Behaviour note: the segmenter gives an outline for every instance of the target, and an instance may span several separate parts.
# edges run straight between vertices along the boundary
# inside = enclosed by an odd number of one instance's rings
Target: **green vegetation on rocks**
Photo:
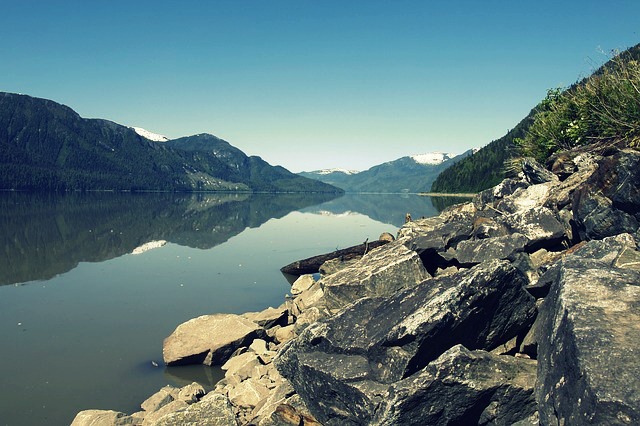
[[[509,170],[518,169],[518,158],[531,157],[543,163],[555,152],[593,144],[607,145],[612,143],[637,148],[640,144],[640,44],[618,54],[588,77],[566,89],[550,89],[547,95],[520,123],[501,138],[490,143],[471,156],[442,172],[431,187],[432,192],[455,193],[478,192],[496,185],[509,174]]]
[[[640,46],[639,45],[617,55],[587,79],[565,90],[557,89],[549,90],[524,137],[516,140],[520,155],[534,158],[539,161],[544,161],[552,154],[560,150],[567,150],[583,145],[614,142],[621,142],[625,146],[638,147],[640,142]]]

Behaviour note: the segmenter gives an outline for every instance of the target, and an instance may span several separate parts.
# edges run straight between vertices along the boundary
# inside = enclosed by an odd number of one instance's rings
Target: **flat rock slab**
[[[539,386],[537,392],[541,424],[594,424],[621,425],[640,424],[640,366],[638,362],[640,351],[640,272],[630,269],[612,268],[605,262],[577,256],[569,256],[558,265],[557,282],[552,284],[551,289],[540,310],[542,331],[538,346],[538,368]],[[581,252],[592,254],[588,247]],[[604,245],[594,241],[593,245]]]
[[[254,322],[241,316],[232,314],[216,314],[201,316],[188,321],[178,326],[174,332],[163,341],[163,354],[164,362],[168,365],[178,365],[195,364],[216,365],[225,363],[236,349],[243,346],[249,346],[254,339],[263,336],[264,330]]]

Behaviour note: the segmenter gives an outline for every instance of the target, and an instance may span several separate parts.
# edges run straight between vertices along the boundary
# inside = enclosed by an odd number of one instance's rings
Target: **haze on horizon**
[[[484,145],[506,133],[544,97],[548,89],[572,84],[607,60],[609,51],[637,45],[640,3],[635,0],[548,2],[461,1],[451,2],[356,0],[208,1],[115,1],[105,2],[29,0],[20,2],[0,0],[0,55],[3,69],[0,90],[50,99],[67,105],[86,118],[104,118],[175,138],[205,132],[221,137],[250,155],[255,155],[295,172],[336,167],[361,170],[408,155],[437,151],[458,153]]]

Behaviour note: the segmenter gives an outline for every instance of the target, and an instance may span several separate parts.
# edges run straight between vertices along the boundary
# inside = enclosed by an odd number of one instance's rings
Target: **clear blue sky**
[[[362,169],[403,156],[433,151],[459,152],[491,142],[516,124],[553,87],[566,86],[585,76],[608,58],[602,52],[627,48],[640,42],[640,1],[412,1],[246,0],[213,1],[79,0],[0,0],[0,90],[47,98],[68,105],[84,117],[109,119],[125,125],[139,126],[174,138],[204,132],[215,134],[248,153],[295,171],[332,167]]]

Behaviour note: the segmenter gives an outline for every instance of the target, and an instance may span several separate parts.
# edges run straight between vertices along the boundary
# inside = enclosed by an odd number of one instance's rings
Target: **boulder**
[[[633,233],[638,231],[640,220],[640,152],[633,150],[622,150],[612,156],[603,158],[598,162],[598,166],[592,174],[573,194],[573,212],[579,235],[582,240],[597,239],[622,233]]]
[[[494,206],[498,201],[515,193],[516,190],[528,187],[529,185],[526,181],[507,178],[494,187],[483,191],[476,195],[473,200],[474,205],[479,209],[484,209],[488,206]]]
[[[557,266],[557,277],[540,309],[541,331],[538,336],[538,400],[541,424],[592,424],[625,425],[640,423],[640,365],[638,361],[640,346],[640,272],[633,269],[611,267],[611,259],[617,256],[606,256],[603,246],[615,244],[612,240],[602,242],[594,240],[560,262]]]
[[[309,289],[316,282],[312,274],[306,274],[308,275],[303,275],[296,279],[296,281],[292,284],[291,291],[292,295],[296,296]]]
[[[484,351],[470,351],[458,344],[446,352],[420,372],[391,386],[381,408],[377,411],[371,424],[388,426],[395,425],[400,426],[419,423],[425,425],[509,425],[533,416],[537,409],[534,393],[534,386],[536,378],[536,362],[513,357],[492,355]]]
[[[427,280],[419,285],[388,298],[363,298],[333,317],[310,325],[294,340],[284,347],[273,361],[281,374],[292,382],[297,392],[322,422],[334,418],[349,424],[350,420],[372,418],[374,409],[382,400],[381,396],[388,385],[413,375],[454,345],[461,344],[472,349],[491,349],[509,340],[529,327],[535,316],[535,301],[524,289],[525,279],[509,262],[492,261],[456,274]]]
[[[289,313],[287,308],[284,304],[276,308],[271,307],[259,312],[251,312],[242,314],[242,316],[254,322],[265,329],[271,328],[277,325],[285,326],[288,325],[288,315]]]
[[[164,406],[175,400],[180,390],[171,386],[165,386],[146,400],[141,403],[141,408],[146,412],[153,412],[158,410]]]
[[[324,302],[327,308],[336,310],[362,297],[389,296],[403,289],[412,287],[430,276],[423,265],[421,259],[415,251],[407,249],[402,243],[393,242],[371,251],[352,267],[340,271],[332,275],[325,277],[319,281],[324,294]]]
[[[145,414],[142,424],[142,426],[155,426],[158,422],[161,419],[169,414],[185,410],[190,405],[185,402],[180,400],[174,400],[169,403],[163,406],[157,410],[149,413]]]
[[[227,314],[214,314],[201,316],[190,320],[178,326],[174,332],[163,341],[163,354],[164,362],[168,365],[202,364],[209,365],[223,364],[240,347],[249,345],[256,338],[264,336],[264,331],[259,325],[239,315]]]
[[[553,249],[566,239],[565,229],[556,216],[549,208],[543,207],[536,207],[500,217],[496,220],[505,225],[509,233],[513,234],[517,233],[525,236],[528,240],[525,247],[530,253],[542,248]]]
[[[79,412],[72,421],[71,426],[103,426],[107,425],[111,426],[130,425],[134,425],[134,418],[124,413],[110,410],[85,410]]]
[[[518,189],[511,195],[495,203],[494,208],[504,214],[514,213],[520,211],[525,211],[529,209],[545,205],[550,196],[555,184],[551,182],[547,182]]]
[[[154,426],[182,426],[186,425],[211,426],[228,426],[237,425],[234,413],[227,397],[218,393],[212,392],[203,397],[201,401],[188,407],[181,411],[169,413],[157,420]]]
[[[533,185],[538,184],[555,181],[559,180],[558,176],[546,169],[536,161],[532,158],[525,158],[522,163],[522,170],[526,181]]]
[[[455,258],[460,265],[465,266],[470,266],[494,259],[507,259],[514,256],[516,253],[525,251],[525,247],[529,241],[523,234],[515,233],[501,237],[489,238],[478,240],[469,240],[460,242],[456,248],[455,252],[448,254],[451,258]]]

